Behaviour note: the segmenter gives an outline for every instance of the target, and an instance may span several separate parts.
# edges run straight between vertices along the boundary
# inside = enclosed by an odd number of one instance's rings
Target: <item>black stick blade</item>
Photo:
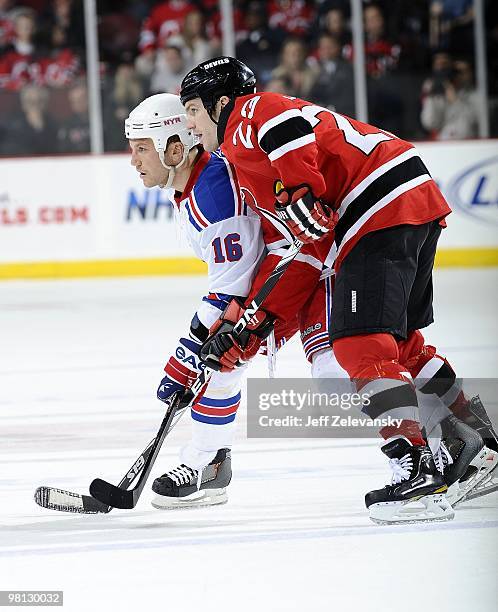
[[[92,481],[89,488],[91,496],[103,503],[114,508],[127,509],[131,509],[135,507],[136,503],[135,497],[132,491],[125,490],[99,478]]]

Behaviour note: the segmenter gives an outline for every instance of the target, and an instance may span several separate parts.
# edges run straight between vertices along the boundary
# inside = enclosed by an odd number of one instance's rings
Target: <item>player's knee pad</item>
[[[400,378],[395,375],[402,371],[398,361],[399,354],[397,343],[392,335],[383,333],[343,337],[334,341],[333,346],[334,352],[339,365],[347,371],[350,377],[355,379],[387,378],[391,377]]]
[[[408,334],[407,340],[401,340],[397,342],[399,354],[399,362],[403,365],[408,368],[411,361],[420,354],[424,347],[425,341],[422,333],[418,330],[414,330]]]
[[[450,363],[442,356],[438,355],[434,346],[424,344],[421,332],[413,332],[404,343],[405,346],[400,347],[400,362],[411,374],[415,381],[416,388],[423,393],[428,394],[435,394],[442,398],[448,391],[454,387],[456,379],[456,375]]]
[[[334,342],[334,350],[340,365],[348,371],[358,391],[368,394],[368,401],[364,401],[362,410],[373,420],[388,415],[400,421],[397,425],[383,427],[379,433],[386,439],[396,435],[404,435],[414,443],[423,444],[418,421],[418,406],[415,390],[411,376],[399,362],[398,344],[391,334],[371,334],[342,338]]]

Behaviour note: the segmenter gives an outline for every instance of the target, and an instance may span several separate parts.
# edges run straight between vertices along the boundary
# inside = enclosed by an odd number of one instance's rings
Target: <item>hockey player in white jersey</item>
[[[131,161],[146,187],[159,186],[173,188],[175,213],[196,255],[208,264],[209,293],[203,297],[187,331],[180,338],[165,367],[165,374],[156,393],[160,401],[169,402],[174,394],[183,392],[196,378],[200,372],[199,348],[207,336],[208,330],[234,296],[247,296],[264,248],[259,219],[242,201],[235,176],[228,162],[219,154],[205,152],[197,143],[193,133],[187,129],[184,111],[178,97],[170,94],[157,94],[146,99],[133,110],[125,123],[125,132],[130,144],[132,154]],[[214,372],[207,388],[191,408],[192,434],[190,441],[181,451],[179,466],[154,481],[153,490],[157,495],[153,502],[154,507],[169,508],[221,504],[227,500],[226,489],[231,477],[230,454],[235,418],[241,397],[241,384],[244,368],[228,373]],[[268,334],[272,330],[269,321]]]

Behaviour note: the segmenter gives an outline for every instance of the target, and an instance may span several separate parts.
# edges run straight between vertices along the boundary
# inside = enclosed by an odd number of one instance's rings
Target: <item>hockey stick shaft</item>
[[[211,371],[204,369],[200,374],[192,386],[184,395],[178,403],[173,402],[167,412],[158,431],[152,451],[143,467],[134,489],[126,490],[100,479],[95,479],[90,486],[90,494],[98,500],[110,506],[126,509],[131,509],[136,505],[165,438],[170,430],[170,425],[175,413],[179,409],[185,411],[192,406],[195,400],[212,375]],[[304,243],[296,239],[289,248],[287,253],[281,258],[248,307],[249,314],[245,313],[234,326],[234,332],[238,335],[244,330],[251,319],[261,307],[284,273],[300,251]]]
[[[284,273],[300,251],[304,244],[298,240],[296,238],[289,248],[287,253],[281,258],[252,301],[246,308],[242,317],[234,326],[234,332],[239,335],[244,330],[251,319],[254,315],[261,307]]]
[[[34,496],[35,502],[40,506],[46,509],[67,512],[87,514],[96,514],[107,513],[111,511],[113,507],[102,503],[90,495],[81,494],[49,486],[41,486],[36,489]],[[140,465],[144,466],[152,452],[156,438],[153,438],[149,443],[140,456],[133,464],[119,483],[118,487],[126,489],[131,485],[136,478],[140,470]],[[172,430],[185,411],[180,409],[175,412],[173,420],[169,428],[168,433]]]

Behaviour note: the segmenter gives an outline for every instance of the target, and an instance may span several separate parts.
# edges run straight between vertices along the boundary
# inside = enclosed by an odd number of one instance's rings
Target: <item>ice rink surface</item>
[[[204,278],[160,278],[0,283],[0,493],[0,590],[64,590],[64,611],[257,611],[493,612],[498,609],[498,493],[462,505],[449,523],[384,527],[371,524],[363,505],[364,492],[387,483],[388,468],[376,440],[262,440],[245,438],[245,406],[240,408],[238,437],[233,449],[233,477],[227,506],[177,512],[153,510],[149,485],[134,511],[113,510],[109,515],[73,515],[44,510],[33,503],[33,492],[38,485],[49,485],[84,493],[97,475],[117,483],[156,431],[162,418],[162,405],[154,397],[163,366],[178,337],[183,334],[205,288]],[[462,377],[498,377],[498,269],[481,270],[437,270],[435,277],[435,324],[427,330],[426,338],[448,356]],[[189,419],[186,415],[165,443],[150,480],[177,464],[177,452],[189,436]],[[298,342],[290,342],[279,355],[277,375],[285,377],[310,375]],[[266,362],[262,357],[252,367],[249,376],[266,376]]]

